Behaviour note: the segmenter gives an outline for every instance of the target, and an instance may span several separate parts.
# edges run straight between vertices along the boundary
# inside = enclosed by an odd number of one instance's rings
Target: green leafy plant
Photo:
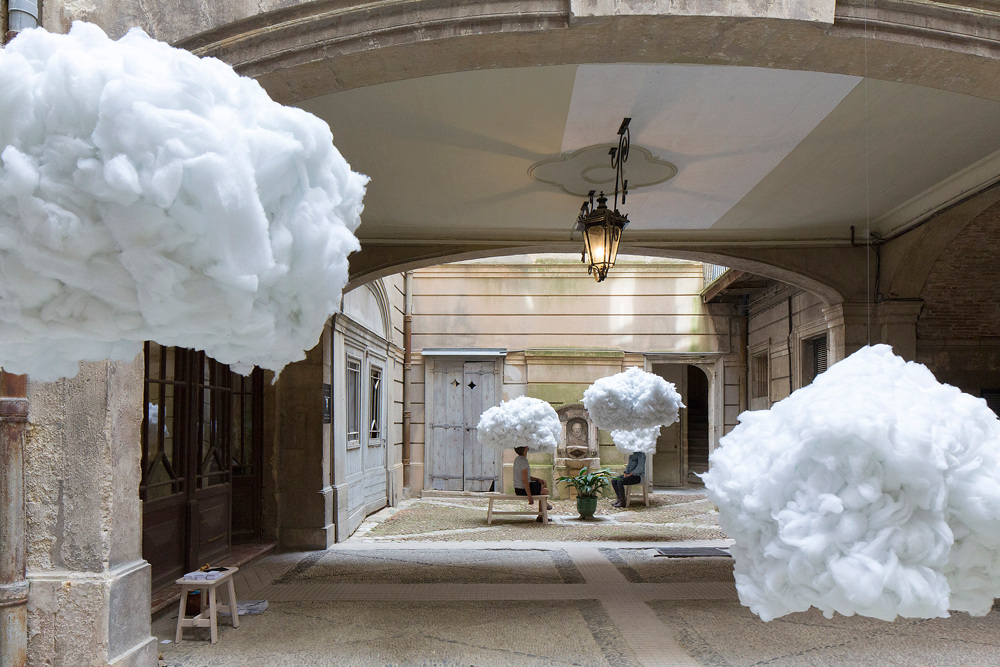
[[[611,471],[606,469],[601,469],[593,472],[589,471],[587,467],[583,467],[576,476],[562,476],[557,479],[558,482],[563,482],[577,490],[578,497],[597,497],[602,491],[610,486],[610,481]]]

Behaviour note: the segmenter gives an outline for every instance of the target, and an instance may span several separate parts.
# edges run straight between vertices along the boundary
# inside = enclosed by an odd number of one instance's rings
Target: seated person
[[[548,495],[549,491],[544,480],[530,476],[530,466],[526,456],[528,447],[520,447],[513,449],[518,456],[514,459],[513,470],[514,494],[527,496],[527,504],[533,504],[533,495]],[[540,514],[536,520],[541,522],[542,518]],[[547,509],[552,510],[551,504],[547,504]]]
[[[641,484],[645,473],[646,459],[645,453],[637,451],[630,453],[626,467],[621,477],[612,478],[611,482],[617,496],[617,500],[611,504],[615,507],[624,507],[626,503],[625,490],[625,485]]]

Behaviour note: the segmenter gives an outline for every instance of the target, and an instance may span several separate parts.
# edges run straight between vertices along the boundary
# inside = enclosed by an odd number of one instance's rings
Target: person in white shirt
[[[544,480],[530,476],[530,465],[526,457],[528,447],[518,447],[513,450],[518,455],[513,462],[513,479],[515,495],[525,495],[529,505],[533,503],[533,495],[548,495],[549,490]],[[540,514],[536,520],[541,523],[542,519]],[[547,509],[551,510],[552,506],[547,503]]]

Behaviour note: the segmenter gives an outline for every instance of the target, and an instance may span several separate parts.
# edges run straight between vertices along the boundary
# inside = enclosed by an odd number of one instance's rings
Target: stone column
[[[884,301],[878,304],[877,318],[878,328],[878,338],[876,342],[886,343],[892,346],[895,353],[908,361],[916,361],[917,337],[916,328],[917,320],[923,306],[923,302],[919,300],[913,301]]]
[[[28,395],[32,407],[25,451],[27,518],[27,550],[29,665],[102,665],[151,667],[157,663],[156,642],[150,631],[150,567],[142,558],[141,536],[142,510],[139,496],[143,383],[142,355],[132,362],[84,362],[77,377],[50,383],[29,382]]]
[[[306,359],[286,366],[280,374],[276,394],[278,417],[275,431],[277,504],[279,521],[278,534],[280,546],[292,549],[325,549],[335,542],[335,525],[333,519],[334,492],[331,486],[330,424],[323,424],[323,380],[329,381],[329,365],[323,358],[329,359],[330,329],[328,324],[319,344],[307,353]]]
[[[26,549],[24,495],[24,436],[28,413],[28,402],[26,398],[26,376],[9,374],[0,370],[0,667],[25,667],[27,655],[27,601],[28,587],[25,575]]]
[[[843,302],[822,309],[829,328],[828,350],[828,364],[831,365],[845,358],[862,347],[868,344],[870,327],[874,327],[874,308],[863,302]],[[873,336],[875,331],[871,329]]]

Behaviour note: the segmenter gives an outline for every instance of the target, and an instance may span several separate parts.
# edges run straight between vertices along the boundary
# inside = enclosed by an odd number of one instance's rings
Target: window
[[[812,382],[816,377],[827,369],[827,337],[825,335],[807,340],[804,343],[803,368],[804,384]]]
[[[751,362],[751,398],[765,398],[769,396],[768,387],[769,383],[768,366],[768,353],[764,353],[753,356]]]
[[[369,438],[374,444],[382,439],[382,369],[375,366],[370,366],[370,403]]]
[[[360,446],[361,396],[361,364],[358,360],[348,357],[346,362],[347,374],[346,380],[347,384],[346,389],[347,411],[346,421],[347,429],[347,443],[349,447]]]

